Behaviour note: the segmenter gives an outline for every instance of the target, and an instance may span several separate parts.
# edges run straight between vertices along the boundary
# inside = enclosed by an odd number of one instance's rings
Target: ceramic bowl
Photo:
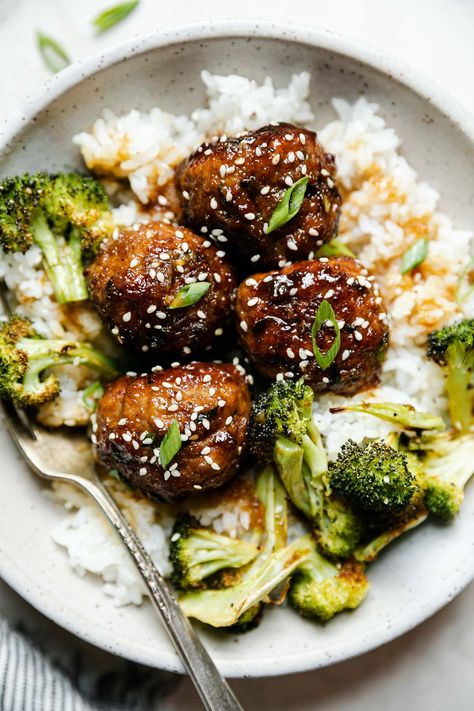
[[[203,67],[215,73],[238,73],[260,80],[271,74],[277,86],[287,83],[292,73],[306,69],[312,73],[311,101],[318,123],[325,124],[333,115],[329,101],[334,95],[353,101],[362,95],[378,103],[386,120],[403,139],[403,151],[415,169],[441,193],[441,207],[450,214],[459,228],[474,224],[474,201],[472,171],[474,126],[470,117],[448,96],[409,69],[364,46],[327,32],[282,26],[238,22],[189,27],[133,39],[96,58],[73,65],[49,82],[37,98],[29,99],[0,130],[2,157],[0,172],[5,175],[46,168],[50,171],[81,168],[80,154],[71,141],[72,134],[89,127],[105,106],[122,113],[131,109],[147,110],[156,105],[173,113],[188,112],[203,103],[204,91],[198,74]],[[419,624],[455,596],[474,575],[474,487],[454,525],[444,528],[427,523],[392,546],[370,569],[371,589],[365,603],[354,614],[342,614],[324,627],[304,620],[288,609],[269,610],[257,631],[238,637],[203,631],[204,639],[222,672],[231,677],[274,675],[320,667],[373,649]],[[49,534],[64,513],[41,493],[43,486],[20,461],[5,431],[0,433],[1,468],[0,473],[0,573],[10,585],[40,611],[76,635],[111,652],[156,667],[179,671],[183,669],[150,606],[117,608],[101,591],[100,583],[91,576],[81,579],[70,569],[65,552],[54,544]]]

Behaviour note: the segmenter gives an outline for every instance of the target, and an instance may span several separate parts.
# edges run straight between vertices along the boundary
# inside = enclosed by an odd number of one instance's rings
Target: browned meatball
[[[244,377],[235,366],[228,364],[195,363],[138,376],[123,376],[107,386],[97,408],[94,437],[99,459],[107,468],[117,470],[121,477],[150,497],[171,502],[206,489],[219,487],[237,472],[245,442],[250,406],[250,396]],[[160,464],[160,444],[173,421],[178,423],[183,445],[165,470]]]
[[[229,241],[228,247],[237,259],[246,261],[247,267],[270,268],[283,267],[289,262],[312,258],[319,247],[336,234],[341,200],[336,184],[334,157],[326,153],[318,141],[315,133],[292,125],[283,123],[268,126],[229,140],[224,136],[201,146],[177,171],[177,184],[182,200],[184,220],[196,229],[212,235],[219,241]],[[276,230],[266,234],[272,214],[288,188],[305,176],[309,179],[302,205],[296,216]]]
[[[221,335],[229,313],[231,293],[236,284],[231,268],[222,260],[223,252],[217,250],[213,244],[187,229],[157,222],[141,225],[135,230],[123,230],[105,243],[94,261],[86,272],[91,298],[101,317],[121,343],[136,351],[166,354],[187,354],[210,346],[215,338]],[[194,283],[210,285],[207,292],[194,305],[172,309],[173,301],[182,288]]]
[[[317,391],[331,390],[338,393],[351,394],[378,384],[381,366],[388,344],[388,322],[376,281],[358,261],[344,257],[302,262],[282,270],[254,275],[243,282],[238,289],[235,307],[241,342],[256,368],[265,378],[286,377],[293,378],[302,376]],[[341,332],[341,345],[333,363],[325,370],[321,369],[314,356],[311,332],[317,310],[325,298],[333,308]],[[319,349],[325,355],[335,340],[335,328],[327,322],[317,331],[316,342]]]

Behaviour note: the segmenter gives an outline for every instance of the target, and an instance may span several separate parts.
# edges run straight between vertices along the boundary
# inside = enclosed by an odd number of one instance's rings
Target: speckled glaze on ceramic
[[[384,117],[403,139],[403,150],[412,165],[442,194],[441,206],[453,217],[457,227],[474,225],[474,183],[472,176],[474,129],[473,119],[448,96],[407,68],[377,54],[368,47],[327,32],[292,27],[238,22],[188,27],[134,39],[96,58],[72,66],[50,81],[38,97],[27,101],[0,129],[1,175],[36,169],[72,169],[80,167],[80,156],[70,137],[89,126],[104,106],[119,112],[137,108],[144,111],[156,105],[175,113],[186,112],[203,103],[204,93],[198,74],[203,67],[218,73],[240,73],[260,80],[270,73],[278,86],[286,83],[292,73],[305,69],[312,72],[312,105],[320,125],[333,116],[328,99],[338,95],[352,101],[361,95],[380,104]],[[428,523],[393,546],[370,568],[371,589],[365,603],[353,614],[343,614],[325,626],[309,623],[286,609],[268,610],[259,629],[238,637],[203,631],[204,639],[222,672],[229,677],[276,675],[321,667],[375,648],[419,624],[454,597],[474,577],[474,490],[472,486],[457,522],[446,529]],[[100,583],[91,576],[81,579],[70,570],[65,553],[52,542],[49,533],[64,513],[41,493],[42,485],[24,466],[2,428],[0,435],[1,466],[0,471],[0,575],[36,608],[73,633],[106,650],[155,667],[181,671],[181,665],[149,605],[116,609],[100,590]]]

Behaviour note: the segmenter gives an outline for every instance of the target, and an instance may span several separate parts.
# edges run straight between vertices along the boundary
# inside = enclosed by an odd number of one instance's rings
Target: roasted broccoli
[[[50,367],[67,364],[85,365],[99,373],[105,379],[110,379],[118,374],[115,364],[107,357],[86,343],[42,338],[35,331],[31,323],[22,317],[14,315],[0,328],[0,397],[12,400],[20,407],[38,406],[56,397],[59,393],[60,388],[58,379],[52,374],[45,373]]]
[[[472,430],[474,423],[474,319],[468,320],[466,319],[429,334],[427,356],[444,368],[446,375],[446,387],[452,424],[455,429],[465,432]]]
[[[336,614],[344,610],[357,608],[365,598],[369,585],[363,566],[359,563],[350,561],[345,562],[341,565],[337,565],[324,558],[313,548],[311,554],[298,568],[292,578],[288,595],[289,604],[301,615],[310,618],[318,618],[323,621],[329,620]]]
[[[431,514],[440,520],[446,522],[453,520],[458,513],[464,497],[464,489],[474,472],[474,434],[457,435],[452,433],[443,433],[435,436],[423,436],[419,439],[410,441],[409,445],[412,450],[416,450],[419,457],[422,470],[425,505]]]
[[[375,441],[359,444],[350,440],[343,445],[335,462],[331,463],[329,470],[329,484],[332,491],[348,500],[357,510],[373,513],[400,511],[410,503],[418,488],[416,479],[409,467],[407,456],[382,441]]]
[[[0,184],[0,243],[7,252],[26,252],[33,244],[37,244],[41,251],[44,268],[50,280],[57,301],[61,303],[86,300],[88,296],[83,270],[83,250],[94,250],[110,229],[111,221],[108,199],[101,185],[90,177],[75,173],[52,175],[36,173],[19,177],[8,178]]]
[[[282,535],[285,522],[281,515],[285,495],[271,465],[258,476],[257,489],[265,508],[265,537],[259,553],[251,563],[236,574],[231,585],[220,589],[209,589],[186,592],[178,598],[184,613],[214,627],[227,627],[244,624],[254,620],[259,611],[259,605],[267,600],[270,593],[288,578],[291,574],[310,554],[313,547],[311,536],[303,536],[290,545],[281,547]]]
[[[222,535],[210,529],[201,526],[197,520],[191,516],[185,515],[177,520],[174,526],[170,540],[170,559],[173,569],[171,579],[175,587],[182,590],[203,587],[202,581],[211,575],[225,568],[239,568],[245,565],[255,558],[258,552],[258,545],[252,542],[236,539],[226,535]]]
[[[282,482],[293,504],[313,522],[319,545],[325,554],[345,558],[357,544],[360,537],[360,523],[356,514],[343,502],[332,496],[327,483],[328,462],[320,434],[312,418],[313,391],[301,380],[296,382],[284,380],[275,382],[254,404],[250,427],[251,452],[259,459],[271,459],[275,462]]]
[[[428,512],[424,505],[422,496],[416,497],[414,502],[405,509],[386,518],[383,525],[379,525],[378,530],[368,525],[368,534],[363,542],[353,551],[353,558],[358,562],[367,564],[373,562],[382,550],[403,534],[414,528],[424,522],[428,516]]]

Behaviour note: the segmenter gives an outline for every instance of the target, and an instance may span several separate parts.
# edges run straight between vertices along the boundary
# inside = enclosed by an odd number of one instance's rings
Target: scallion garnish
[[[57,41],[43,33],[39,31],[37,33],[37,45],[45,66],[52,72],[56,73],[63,69],[70,64],[70,58],[64,49]]]
[[[320,305],[316,313],[311,332],[313,349],[316,360],[321,369],[326,370],[332,364],[338,353],[341,345],[341,339],[340,330],[333,308],[327,300],[323,300]],[[321,328],[328,320],[332,325],[335,332],[335,336],[334,341],[327,353],[323,354],[318,347],[316,342],[317,336]]]
[[[323,245],[316,253],[316,257],[329,257],[348,256],[354,258],[357,256],[343,243],[339,239],[334,239],[329,242]]]
[[[124,20],[139,4],[139,0],[132,0],[132,1],[113,6],[107,9],[94,18],[92,23],[99,32],[104,32]]]
[[[160,464],[163,469],[167,469],[169,464],[181,448],[182,444],[178,422],[174,419],[166,432],[159,449],[159,454]]]
[[[178,292],[168,307],[170,309],[184,308],[195,304],[205,295],[211,286],[210,282],[202,281],[204,282],[196,282],[182,287]]]
[[[304,176],[296,182],[289,188],[285,192],[282,198],[277,205],[268,223],[267,234],[269,234],[282,226],[292,219],[300,210],[305,194],[309,178]]]
[[[473,272],[474,268],[474,258],[471,258],[466,265],[462,271],[457,284],[456,294],[457,302],[460,303],[467,299],[472,294],[474,290],[474,286],[470,282],[469,275]],[[466,281],[467,284],[466,288],[464,288]]]
[[[102,385],[99,381],[95,381],[86,388],[83,393],[83,401],[87,408],[93,411],[95,410],[99,399],[101,398],[104,392],[104,389]]]
[[[401,271],[402,274],[406,274],[414,269],[424,262],[428,254],[429,245],[429,241],[424,238],[421,238],[414,243],[404,254],[402,258]]]

